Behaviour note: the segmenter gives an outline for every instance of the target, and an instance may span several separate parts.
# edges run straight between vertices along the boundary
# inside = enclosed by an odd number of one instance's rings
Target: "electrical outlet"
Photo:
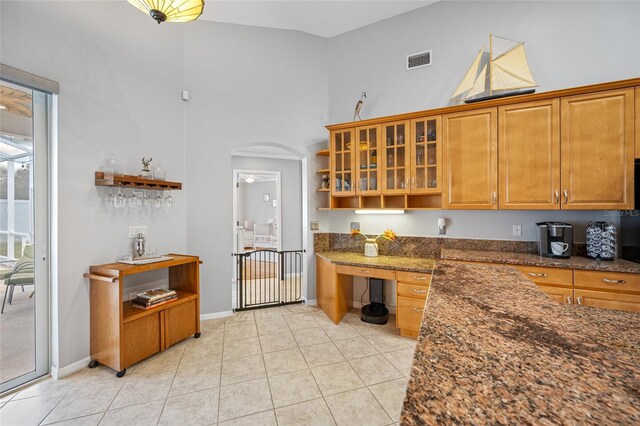
[[[360,230],[360,223],[358,222],[351,222],[350,225],[350,230]]]
[[[138,234],[141,233],[145,236],[147,236],[147,226],[130,226],[129,229],[129,238],[133,238],[137,237]]]
[[[311,221],[310,224],[310,230],[314,231],[318,231],[319,229],[319,221]]]
[[[512,232],[513,236],[521,236],[522,234],[521,225],[513,225],[513,230]]]

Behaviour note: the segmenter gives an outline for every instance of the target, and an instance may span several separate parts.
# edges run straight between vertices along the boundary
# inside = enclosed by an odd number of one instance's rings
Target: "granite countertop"
[[[327,261],[338,265],[342,265],[364,267],[373,267],[382,269],[406,271],[431,273],[435,264],[435,260],[427,258],[416,258],[396,256],[390,256],[366,257],[360,253],[333,251],[316,252],[316,254]]]
[[[616,259],[612,261],[600,261],[580,256],[573,256],[568,259],[545,258],[535,254],[493,251],[460,250],[458,249],[441,249],[441,259],[452,260],[497,263],[546,267],[613,272],[631,273],[640,274],[640,263],[633,262],[620,259]]]
[[[402,425],[447,424],[640,424],[640,315],[626,312],[560,305],[552,301],[514,268],[439,261],[433,275],[401,419]]]

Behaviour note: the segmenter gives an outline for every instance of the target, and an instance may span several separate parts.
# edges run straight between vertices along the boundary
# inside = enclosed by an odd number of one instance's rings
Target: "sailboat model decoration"
[[[452,96],[451,101],[470,103],[510,96],[534,93],[537,86],[532,76],[528,65],[523,42],[518,42],[495,36],[490,34],[490,50],[486,53],[484,47],[480,50],[466,74]]]

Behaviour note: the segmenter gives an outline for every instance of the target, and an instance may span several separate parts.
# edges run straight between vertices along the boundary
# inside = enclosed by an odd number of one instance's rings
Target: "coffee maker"
[[[561,258],[566,259],[570,258],[573,248],[573,225],[560,222],[541,222],[536,224],[538,233],[538,251],[540,256],[554,258]]]

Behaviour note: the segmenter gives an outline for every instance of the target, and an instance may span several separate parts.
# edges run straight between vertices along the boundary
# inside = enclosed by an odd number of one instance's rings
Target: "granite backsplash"
[[[378,240],[380,255],[414,257],[439,258],[441,249],[479,250],[486,251],[498,251],[537,254],[537,243],[533,241],[492,240],[428,237],[398,236],[394,242],[383,239]],[[353,237],[349,234],[339,233],[315,233],[314,238],[314,252],[331,251],[354,252],[363,252],[364,239],[360,237]],[[574,244],[573,255],[584,255],[586,251],[584,244]]]

